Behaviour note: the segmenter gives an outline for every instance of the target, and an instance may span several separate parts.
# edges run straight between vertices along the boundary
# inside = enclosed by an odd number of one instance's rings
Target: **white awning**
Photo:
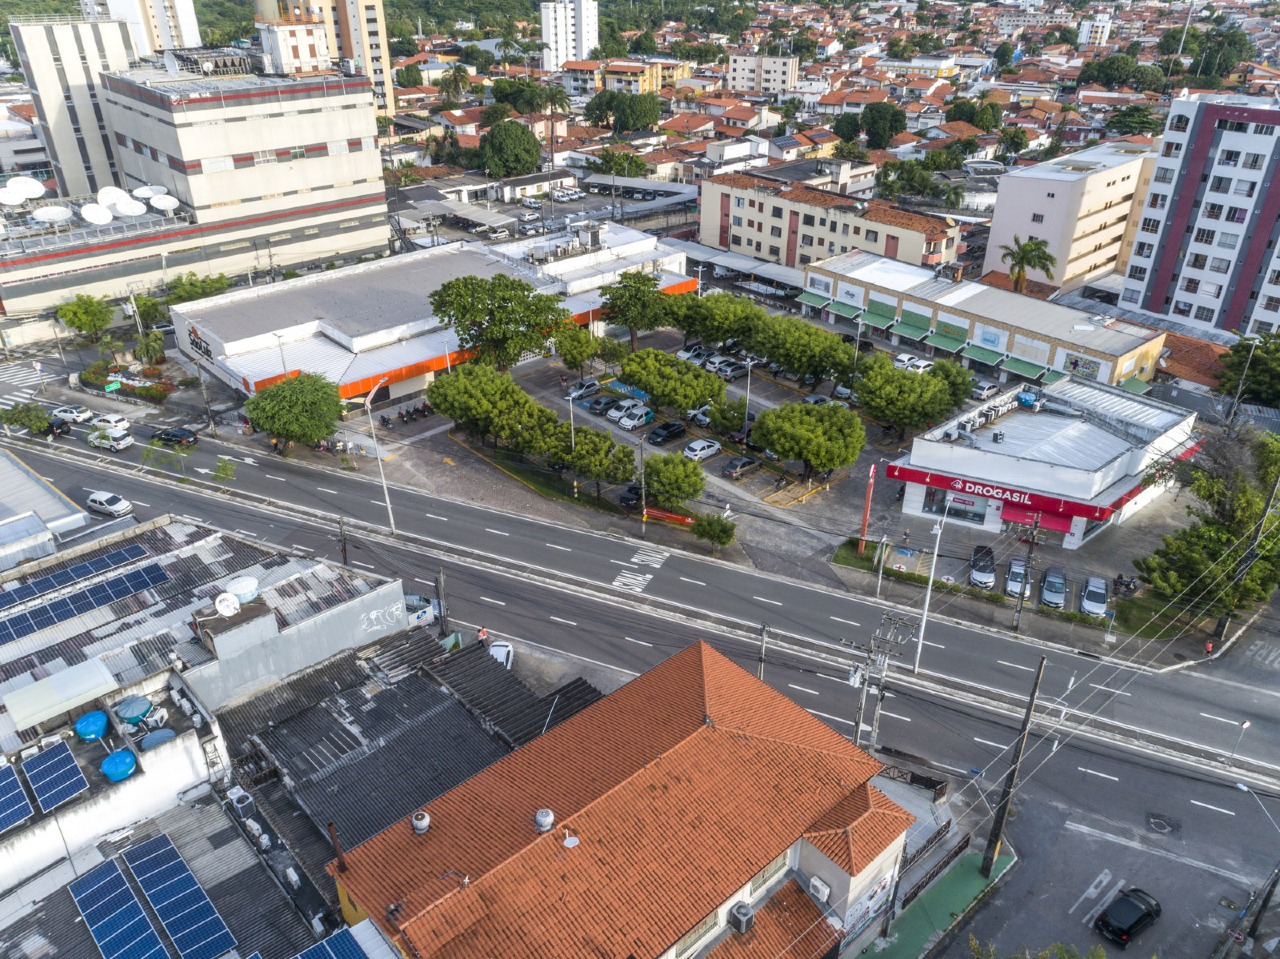
[[[118,690],[120,686],[112,673],[101,660],[95,658],[59,671],[55,674],[5,694],[3,698],[4,705],[16,730],[25,730]]]

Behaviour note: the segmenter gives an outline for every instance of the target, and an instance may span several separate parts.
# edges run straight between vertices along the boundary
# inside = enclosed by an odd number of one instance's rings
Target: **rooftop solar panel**
[[[129,572],[60,599],[51,604],[14,615],[0,622],[0,645],[13,641],[136,593],[144,589],[162,584],[169,579],[168,574],[156,563],[142,569]]]
[[[161,835],[125,851],[123,856],[179,953],[181,959],[217,959],[236,945],[235,939],[167,835]]]
[[[141,545],[131,544],[98,557],[32,580],[11,590],[0,592],[0,610],[19,603],[120,565],[144,557],[147,551]]]
[[[297,956],[296,959],[367,959],[367,955],[359,945],[349,929],[342,929],[323,941],[309,948]]]
[[[103,959],[170,959],[167,952],[116,862],[113,858],[69,884],[69,889]]]
[[[80,769],[75,758],[66,742],[61,742],[22,762],[22,771],[31,786],[42,811],[49,812],[88,789],[88,783]]]
[[[0,832],[7,830],[31,817],[35,813],[29,800],[19,781],[16,770],[11,766],[0,767]]]

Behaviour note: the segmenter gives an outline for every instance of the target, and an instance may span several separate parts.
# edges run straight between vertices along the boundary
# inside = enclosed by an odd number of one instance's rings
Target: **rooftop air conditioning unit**
[[[815,876],[810,878],[809,885],[809,892],[812,897],[819,902],[824,904],[828,903],[831,891],[829,884],[820,878]]]
[[[740,934],[745,934],[751,931],[754,924],[754,913],[750,905],[744,902],[734,903],[729,912],[729,924],[734,931]]]

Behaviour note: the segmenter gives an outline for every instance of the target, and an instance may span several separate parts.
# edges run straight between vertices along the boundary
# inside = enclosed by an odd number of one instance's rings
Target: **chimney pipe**
[[[327,825],[329,834],[337,859],[339,872],[347,872],[347,867],[344,851],[340,841],[335,823],[331,821]]]

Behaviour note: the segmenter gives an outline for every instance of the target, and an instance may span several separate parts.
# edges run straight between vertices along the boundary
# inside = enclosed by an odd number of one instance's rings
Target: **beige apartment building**
[[[615,60],[604,63],[601,73],[601,80],[604,90],[633,94],[656,93],[662,88],[662,67],[656,62],[633,60]]]
[[[324,12],[331,59],[338,64],[343,73],[349,76],[367,76],[372,84],[375,103],[379,110],[395,109],[390,95],[394,86],[389,37],[386,30],[382,0],[326,0],[320,9]]]
[[[1135,201],[1141,203],[1156,155],[1151,146],[1125,140],[1104,143],[1088,149],[1031,166],[1012,169],[1001,177],[983,271],[1009,272],[1009,265],[1001,261],[1001,246],[1012,245],[1014,237],[1044,239],[1057,264],[1051,277],[1039,270],[1028,270],[1028,279],[1072,291],[1099,276],[1113,272],[1123,264],[1126,230]]]
[[[794,89],[798,79],[798,57],[772,57],[756,55],[741,55],[735,54],[730,56],[728,82],[728,89],[735,92],[762,93],[778,96]]]
[[[902,210],[880,200],[865,201],[798,183],[782,183],[747,174],[733,173],[707,179],[701,184],[700,243],[795,268],[850,251],[862,251],[929,268],[953,262],[963,249],[959,225],[946,219]]]

